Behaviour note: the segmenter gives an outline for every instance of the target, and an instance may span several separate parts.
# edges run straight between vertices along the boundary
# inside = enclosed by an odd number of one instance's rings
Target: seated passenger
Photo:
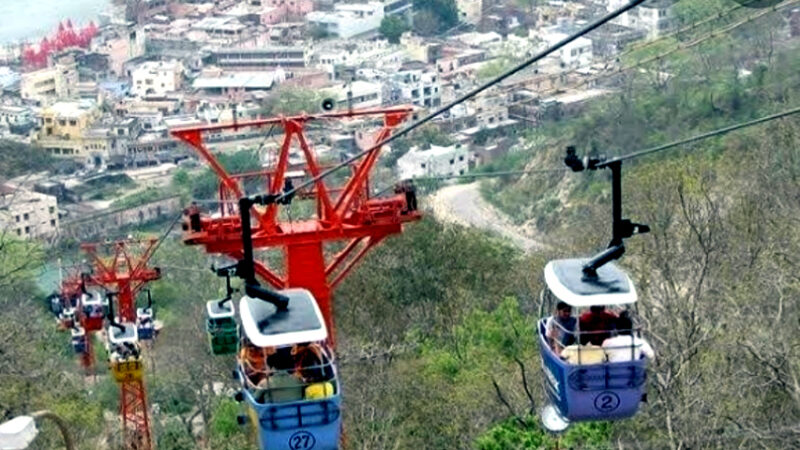
[[[641,359],[642,355],[652,360],[655,356],[653,349],[645,340],[633,335],[633,325],[632,321],[628,316],[627,312],[623,312],[617,321],[616,328],[617,332],[617,336],[608,338],[603,342],[602,346],[607,356],[608,362],[622,362]]]
[[[302,379],[307,383],[315,383],[328,380],[333,378],[333,373],[328,360],[324,353],[323,349],[317,344],[313,344],[295,346],[292,350],[292,354],[295,359],[295,369]]]
[[[599,364],[604,362],[606,358],[603,348],[595,345],[589,344],[587,345],[571,345],[564,348],[561,353],[560,357],[570,364],[581,365]]]
[[[557,304],[555,313],[547,321],[545,325],[546,331],[546,336],[551,347],[556,354],[560,354],[562,348],[574,344],[575,340],[574,332],[576,327],[577,319],[571,316],[572,310],[571,306],[562,301]]]
[[[580,317],[579,323],[580,343],[585,344],[590,343],[594,345],[600,346],[605,340],[611,336],[610,332],[614,329],[617,318],[617,314],[611,311],[607,311],[604,306],[600,305],[590,306],[589,311],[583,313]]]
[[[271,348],[267,357],[266,362],[269,367],[275,371],[293,371],[294,367],[293,348],[288,346],[276,348]]]

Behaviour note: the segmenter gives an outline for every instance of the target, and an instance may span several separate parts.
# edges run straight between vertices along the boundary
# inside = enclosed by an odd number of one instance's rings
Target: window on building
[[[54,206],[50,206],[49,209],[49,213],[52,214],[55,212],[55,208]]]
[[[449,163],[452,165],[455,163],[455,159],[450,159]]]
[[[56,221],[55,219],[51,219],[50,222],[51,226],[55,227],[56,225]]]
[[[24,213],[23,219],[25,220],[29,220],[29,215],[28,213]]]
[[[69,122],[70,126],[77,126],[77,121],[75,120],[70,120]]]
[[[21,229],[16,229],[16,232],[19,237],[21,234]]]
[[[16,218],[16,222],[20,222],[20,216],[18,215],[14,218]]]
[[[421,168],[424,169],[426,168],[426,164],[425,163],[421,163]]]
[[[25,228],[25,234],[30,234],[30,228],[31,227],[27,226]]]
[[[459,161],[464,161],[464,156],[462,155],[463,156],[459,156]]]

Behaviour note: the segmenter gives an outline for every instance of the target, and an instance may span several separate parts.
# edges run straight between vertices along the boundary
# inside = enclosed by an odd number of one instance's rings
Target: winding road
[[[480,193],[478,181],[470,184],[458,184],[444,187],[429,197],[429,206],[437,218],[442,221],[483,229],[492,232],[509,240],[516,246],[527,252],[544,249],[544,244],[525,235],[502,213],[483,199]]]

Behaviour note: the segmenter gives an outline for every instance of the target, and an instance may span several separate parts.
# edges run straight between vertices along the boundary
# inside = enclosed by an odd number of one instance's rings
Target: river
[[[0,0],[0,44],[8,44],[26,40],[38,42],[42,37],[52,34],[60,22],[70,18],[76,27],[81,26],[92,20],[97,21],[98,14],[105,12],[111,7],[111,0]]]

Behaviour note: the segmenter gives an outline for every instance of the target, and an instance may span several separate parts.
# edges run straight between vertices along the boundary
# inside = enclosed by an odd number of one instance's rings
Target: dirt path
[[[515,226],[510,222],[506,216],[483,199],[479,190],[479,182],[468,184],[460,184],[444,187],[429,197],[429,205],[432,209],[435,216],[440,220],[483,229],[497,234],[510,240],[513,244],[527,252],[544,248],[544,244],[526,236]]]

